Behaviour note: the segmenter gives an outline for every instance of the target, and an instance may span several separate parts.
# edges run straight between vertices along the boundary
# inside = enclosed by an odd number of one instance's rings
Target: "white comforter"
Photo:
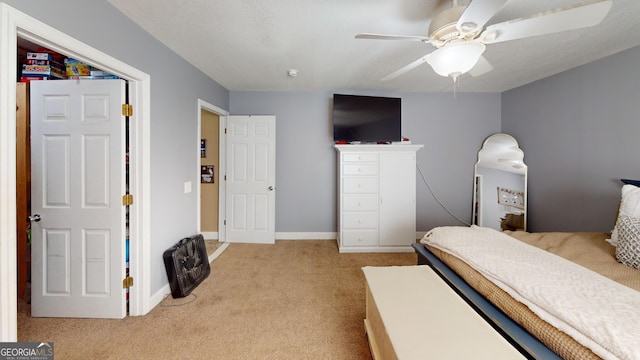
[[[492,229],[473,226],[469,227],[441,227],[433,229],[425,235],[421,242],[449,253],[463,260],[516,299],[526,305],[541,318],[563,331],[604,359],[640,359],[640,292],[634,290],[560,257],[517,240],[505,234]]]

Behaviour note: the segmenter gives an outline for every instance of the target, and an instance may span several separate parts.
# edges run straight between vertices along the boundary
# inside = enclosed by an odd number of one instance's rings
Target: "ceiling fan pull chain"
[[[453,82],[453,97],[456,98],[457,92],[459,85],[459,76],[455,75],[456,76],[452,76]]]

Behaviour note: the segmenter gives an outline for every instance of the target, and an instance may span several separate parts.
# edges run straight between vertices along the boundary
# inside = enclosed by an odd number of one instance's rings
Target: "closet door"
[[[126,290],[122,287],[125,276],[125,207],[122,203],[122,196],[126,193],[125,172],[124,116],[121,109],[125,99],[125,82],[121,80],[58,80],[31,82],[31,129],[32,215],[41,215],[41,220],[32,221],[32,303],[31,312],[33,317],[122,318],[126,316]]]
[[[406,246],[415,241],[416,225],[416,174],[415,170],[416,156],[414,151],[408,152],[381,152],[379,160],[380,169],[379,184],[379,246]]]

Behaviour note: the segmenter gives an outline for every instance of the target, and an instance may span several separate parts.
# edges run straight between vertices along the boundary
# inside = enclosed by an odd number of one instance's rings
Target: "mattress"
[[[609,234],[593,232],[578,232],[574,233],[554,232],[531,233],[522,231],[506,231],[503,232],[519,240],[557,255],[587,268],[626,286],[640,291],[640,271],[620,263],[616,260],[615,248],[604,240],[609,238]]]
[[[458,258],[431,246],[426,246],[429,250],[490,301],[561,357],[567,359],[598,359],[597,355],[571,337],[540,318],[526,306],[514,299],[504,291]],[[506,231],[509,235],[524,242],[555,254],[583,266],[635,290],[640,291],[640,271],[618,263],[615,258],[615,248],[604,241],[608,236],[602,233],[530,233],[519,231]]]

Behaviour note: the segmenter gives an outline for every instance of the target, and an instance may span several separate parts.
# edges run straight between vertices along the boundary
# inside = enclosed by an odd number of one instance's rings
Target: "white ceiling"
[[[430,21],[435,14],[451,6],[451,2],[442,0],[156,0],[151,3],[147,0],[107,0],[113,5],[156,38],[230,91],[257,90],[323,90],[353,90],[415,92],[445,92],[454,90],[451,79],[438,76],[425,64],[393,80],[382,82],[381,78],[432,51],[433,46],[419,42],[354,39],[355,34],[366,32],[405,35],[426,35]],[[484,56],[494,67],[493,71],[478,77],[462,76],[458,92],[502,92],[636,46],[640,44],[640,0],[613,0],[612,9],[601,24],[590,28],[488,45]],[[578,3],[584,0],[512,0],[487,25]],[[287,76],[287,69],[299,69],[298,76],[294,78]],[[467,4],[469,0],[460,0],[459,5]]]

